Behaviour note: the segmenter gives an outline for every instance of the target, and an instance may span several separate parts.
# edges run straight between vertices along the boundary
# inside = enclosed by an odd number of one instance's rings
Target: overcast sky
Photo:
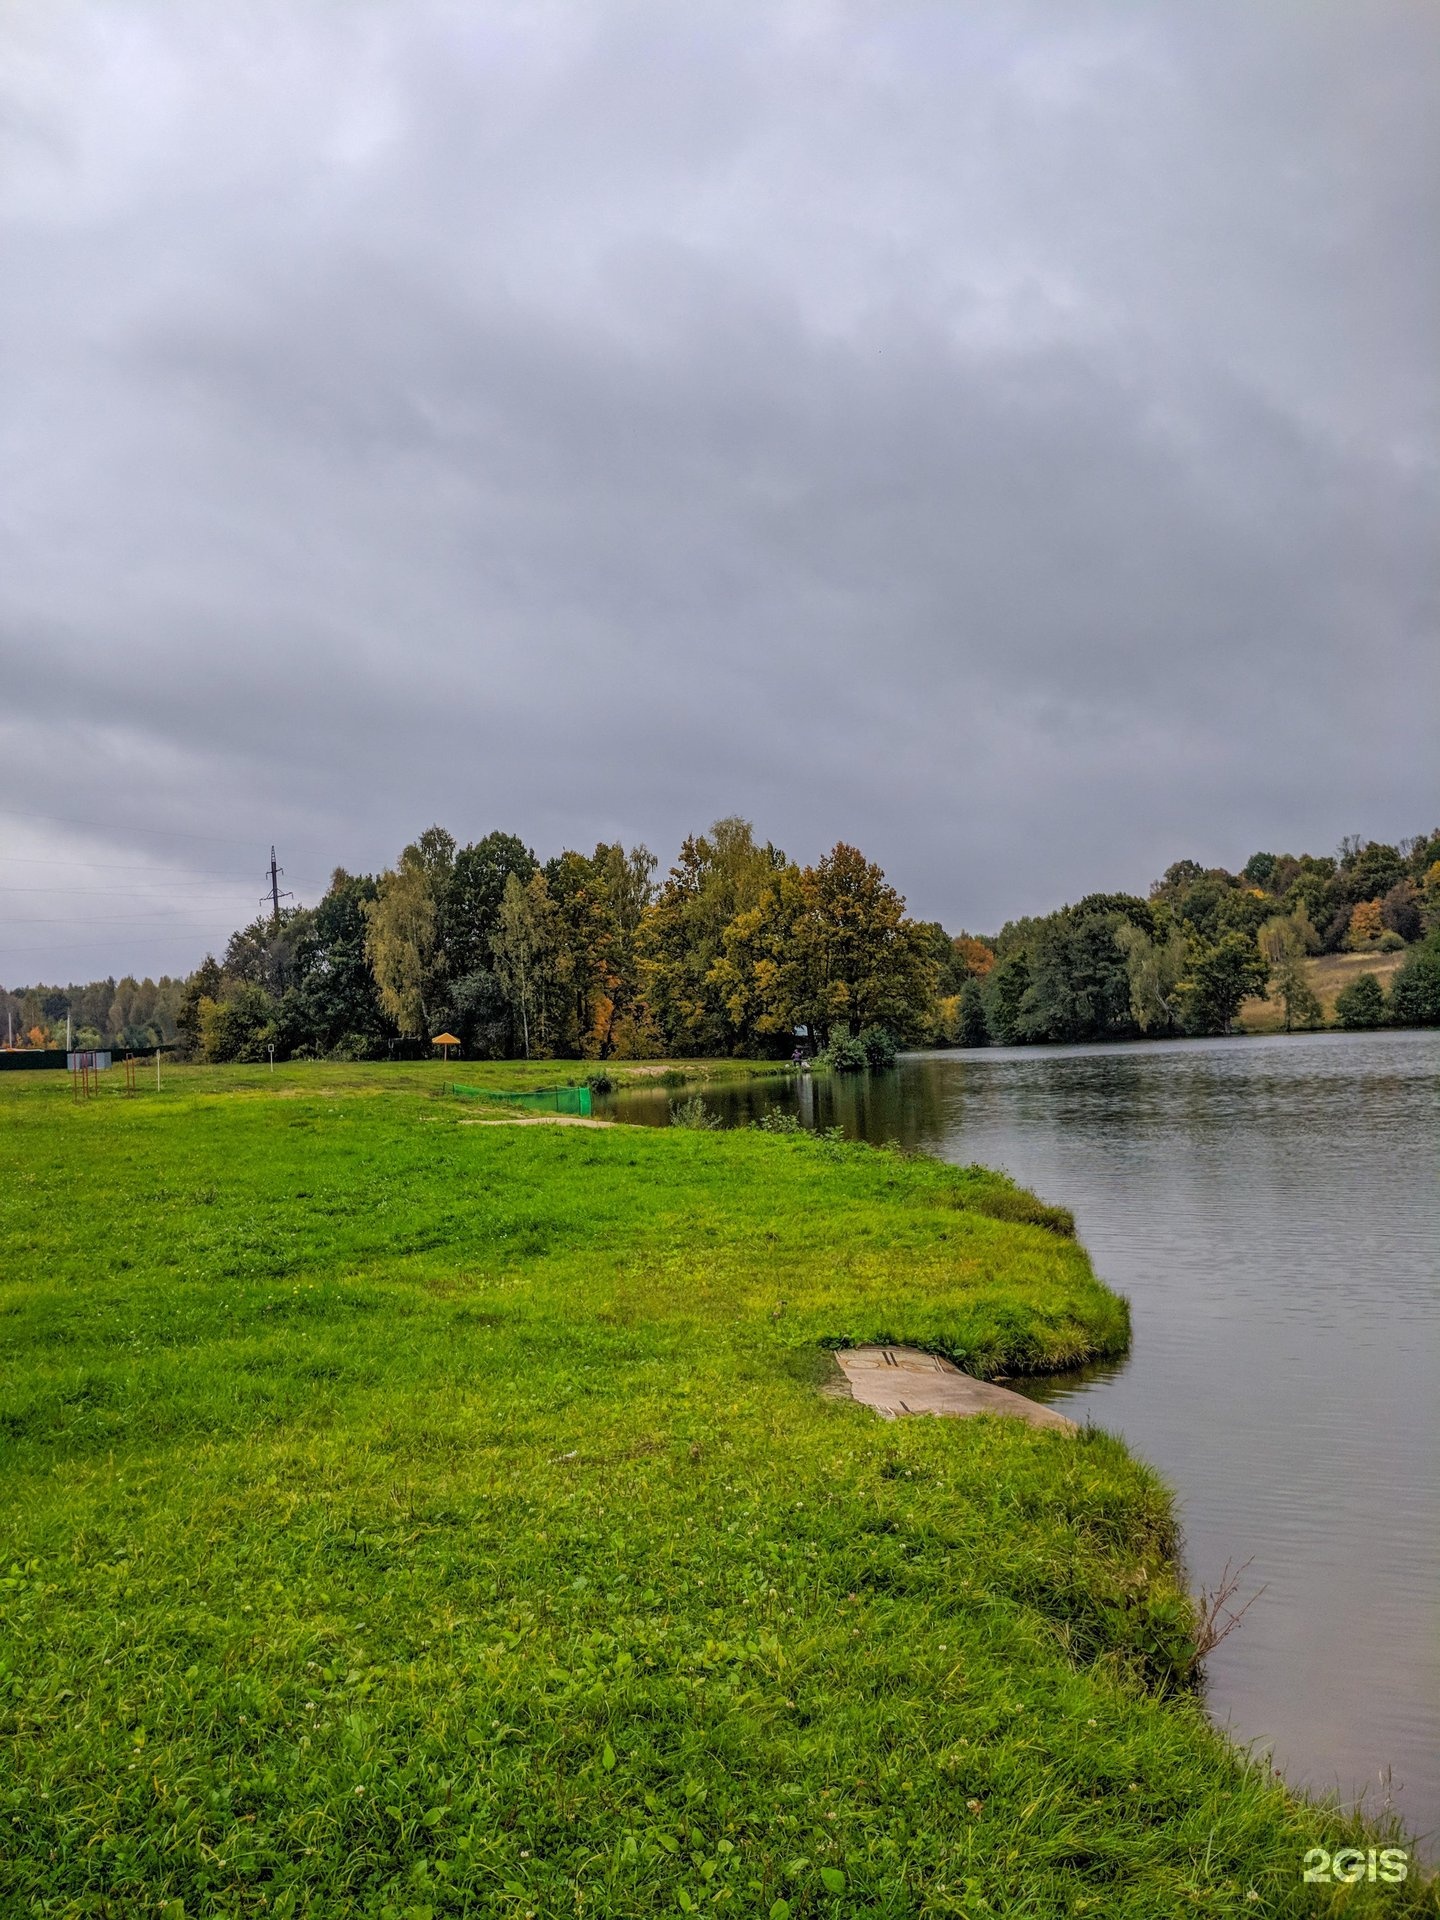
[[[0,40],[0,982],[187,969],[255,909],[272,840],[299,898],[315,899],[333,865],[376,870],[432,820],[468,839],[503,826],[540,851],[643,838],[667,865],[684,833],[737,811],[801,860],[846,837],[881,862],[918,914],[979,930],[1102,887],[1142,890],[1175,857],[1236,866],[1255,848],[1329,851],[1346,831],[1387,839],[1436,824],[1440,10],[1426,0],[1190,0],[637,6],[280,0],[227,6],[6,0]]]

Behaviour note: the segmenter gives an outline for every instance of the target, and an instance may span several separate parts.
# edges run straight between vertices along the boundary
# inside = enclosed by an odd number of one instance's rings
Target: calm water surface
[[[1211,1709],[1239,1740],[1269,1751],[1293,1782],[1381,1804],[1385,1793],[1432,1860],[1440,1851],[1440,1198],[1435,1181],[1440,1033],[1299,1036],[1122,1047],[1004,1050],[908,1056],[892,1073],[841,1081],[751,1082],[704,1097],[731,1124],[742,1124],[777,1106],[875,1143],[893,1139],[951,1160],[999,1165],[1046,1198],[1069,1205],[1099,1273],[1132,1301],[1134,1348],[1123,1364],[1030,1390],[1077,1417],[1117,1431],[1178,1490],[1192,1584],[1213,1586],[1226,1562],[1249,1562],[1243,1586],[1266,1590],[1209,1664]],[[657,1089],[605,1102],[614,1117],[666,1124],[669,1098]]]

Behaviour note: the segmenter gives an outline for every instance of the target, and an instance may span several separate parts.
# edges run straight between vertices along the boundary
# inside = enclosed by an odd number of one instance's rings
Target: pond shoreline
[[[1120,1433],[1176,1487],[1194,1585],[1213,1587],[1226,1562],[1255,1561],[1247,1580],[1267,1594],[1211,1664],[1210,1701],[1219,1725],[1275,1754],[1297,1784],[1375,1799],[1379,1772],[1393,1766],[1395,1799],[1412,1831],[1440,1832],[1440,1660],[1429,1631],[1429,1595],[1440,1586],[1440,1519],[1432,1483],[1440,1436],[1433,1381],[1440,1364],[1440,1310],[1431,1257],[1440,1232],[1433,1182],[1440,1034],[1425,1029],[911,1053],[889,1075],[816,1076],[781,1087],[704,1090],[713,1117],[744,1125],[774,1112],[813,1129],[1006,1168],[1026,1186],[1071,1207],[1100,1274],[1132,1302],[1134,1350],[1075,1379],[1023,1381],[1027,1396]],[[607,1112],[664,1125],[666,1102],[632,1094],[607,1104]],[[1354,1577],[1328,1547],[1328,1526],[1341,1528],[1356,1557]],[[1397,1396],[1416,1411],[1399,1429],[1387,1416]]]

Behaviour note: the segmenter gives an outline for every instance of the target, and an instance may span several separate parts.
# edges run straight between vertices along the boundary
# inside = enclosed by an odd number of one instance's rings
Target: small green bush
[[[894,1065],[899,1050],[892,1034],[883,1026],[873,1024],[864,1028],[858,1037],[858,1044],[863,1048],[869,1067],[873,1070],[886,1070]]]
[[[817,1054],[814,1065],[837,1074],[866,1071],[870,1063],[865,1049],[860,1040],[850,1035],[842,1035],[835,1038],[828,1047]]]
[[[609,1074],[603,1071],[594,1071],[586,1076],[585,1083],[593,1093],[602,1094],[608,1094],[614,1091],[614,1080]]]
[[[1348,1030],[1368,1030],[1380,1027],[1384,1023],[1386,1011],[1383,990],[1378,979],[1374,974],[1366,972],[1361,974],[1337,995],[1335,1010],[1341,1025]]]
[[[376,1043],[373,1038],[362,1033],[353,1031],[342,1034],[324,1057],[330,1061],[338,1063],[348,1063],[365,1061],[376,1057]],[[383,1042],[380,1042],[380,1053],[384,1052]]]
[[[673,1127],[704,1131],[721,1129],[723,1123],[719,1115],[712,1113],[701,1096],[696,1095],[686,1101],[674,1101],[670,1103],[670,1123]]]

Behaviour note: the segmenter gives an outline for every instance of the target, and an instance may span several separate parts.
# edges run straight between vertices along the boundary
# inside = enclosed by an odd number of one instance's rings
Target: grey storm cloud
[[[0,980],[184,968],[252,911],[272,839],[306,898],[335,863],[375,869],[436,818],[465,839],[502,825],[546,852],[620,835],[670,857],[683,833],[737,810],[799,858],[848,837],[881,861],[919,914],[981,929],[1101,886],[1140,889],[1176,856],[1236,864],[1259,845],[1326,851],[1348,830],[1388,837],[1434,825],[1440,14],[1419,4],[1129,4],[492,6],[299,0],[217,9],[16,0],[0,26]]]

